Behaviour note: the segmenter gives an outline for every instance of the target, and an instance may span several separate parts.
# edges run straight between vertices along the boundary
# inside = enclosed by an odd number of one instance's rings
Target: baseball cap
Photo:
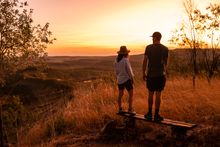
[[[154,32],[152,36],[149,37],[155,37],[159,39],[161,39],[162,36],[160,32]]]

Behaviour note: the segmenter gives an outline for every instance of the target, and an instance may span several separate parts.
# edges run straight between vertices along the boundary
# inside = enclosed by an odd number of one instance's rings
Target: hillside
[[[19,71],[1,91],[1,95],[7,95],[16,107],[11,107],[17,113],[4,113],[5,117],[4,122],[7,131],[8,139],[11,143],[18,141],[18,143],[24,146],[113,146],[117,145],[124,146],[160,146],[164,144],[169,146],[184,145],[184,142],[175,140],[171,134],[169,127],[156,126],[152,124],[147,125],[141,122],[138,122],[136,138],[121,138],[122,136],[115,135],[111,138],[100,136],[100,131],[109,120],[115,120],[117,128],[123,127],[123,120],[116,115],[117,107],[117,87],[113,64],[116,56],[94,57],[71,57],[66,56],[62,57],[47,57],[47,66],[43,67],[30,67],[24,70]],[[218,89],[220,82],[217,75],[209,86],[206,79],[201,76],[197,79],[196,85],[196,89],[193,89],[190,75],[185,71],[181,72],[184,68],[184,64],[188,66],[188,50],[173,50],[169,52],[171,56],[170,70],[174,71],[169,76],[167,80],[167,85],[163,97],[162,107],[161,113],[168,118],[196,123],[200,126],[187,135],[187,145],[192,146],[200,146],[199,142],[202,142],[202,147],[210,144],[214,146],[219,145],[220,141],[216,140],[219,130],[216,124],[219,124],[219,116],[220,112],[219,101],[220,94]],[[141,74],[143,55],[131,55],[130,59],[135,75],[135,80],[134,107],[137,112],[144,114],[147,107],[146,103],[147,99],[147,92],[144,81],[142,81]],[[17,99],[11,96],[18,96],[22,102],[20,104]],[[123,104],[126,109],[126,98],[123,98]],[[20,106],[24,106],[25,109],[21,111]],[[12,106],[7,104],[4,109]],[[12,126],[16,124],[18,128]],[[12,132],[9,128],[14,128]],[[178,67],[181,71],[177,71]],[[184,76],[181,74],[186,73]]]

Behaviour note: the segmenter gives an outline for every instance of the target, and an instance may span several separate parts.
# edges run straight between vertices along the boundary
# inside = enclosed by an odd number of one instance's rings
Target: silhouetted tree
[[[194,12],[197,16],[199,20],[198,27],[203,31],[206,36],[204,38],[208,40],[210,45],[209,49],[205,49],[203,50],[204,56],[204,65],[207,78],[209,82],[209,83],[215,72],[219,71],[220,53],[219,49],[220,37],[220,28],[219,30],[220,24],[220,4],[211,4],[206,8],[207,12],[206,14],[202,14],[201,11],[197,10]]]
[[[219,44],[219,35],[218,37],[217,35],[219,30],[219,17],[220,15],[219,4],[210,4],[210,6],[206,8],[207,12],[203,15],[200,10],[195,8],[194,4],[192,0],[185,0],[184,5],[186,12],[188,20],[182,23],[179,28],[174,31],[171,39],[170,42],[186,48],[191,48],[191,62],[193,69],[193,75],[192,73],[193,81],[193,87],[195,87],[195,83],[196,77],[199,71],[197,63],[198,61],[198,50],[203,49],[202,51],[204,52],[204,56],[202,59],[203,63],[204,61],[205,70],[209,78],[211,78],[215,70],[217,70],[217,66],[220,58],[215,49],[217,49]],[[208,52],[209,44],[211,43],[212,52],[212,56],[210,58],[210,52]],[[215,40],[213,36],[217,36]]]
[[[20,2],[17,0],[1,0],[0,3],[0,85],[5,74],[10,72],[15,71],[19,68],[23,68],[30,65],[37,63],[44,57],[48,54],[45,51],[48,44],[51,44],[55,39],[51,37],[52,33],[49,30],[49,23],[47,23],[43,26],[39,25],[34,26],[32,17],[33,9],[28,10],[26,9],[28,5],[27,2]]]

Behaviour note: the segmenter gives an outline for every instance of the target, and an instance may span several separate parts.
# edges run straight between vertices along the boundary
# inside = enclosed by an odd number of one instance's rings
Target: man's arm
[[[167,73],[167,66],[169,62],[169,59],[168,54],[169,50],[167,49],[165,53],[164,64],[164,71],[166,75]]]
[[[143,78],[143,80],[146,80],[146,71],[148,62],[148,58],[147,55],[144,55],[144,58],[142,66]]]

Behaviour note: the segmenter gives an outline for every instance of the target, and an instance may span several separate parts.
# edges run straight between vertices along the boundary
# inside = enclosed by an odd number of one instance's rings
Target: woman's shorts
[[[166,77],[165,76],[161,76],[159,77],[147,77],[146,85],[148,90],[154,92],[152,91],[157,91],[159,92],[163,90],[165,86],[166,81]]]
[[[128,79],[125,83],[121,84],[118,84],[118,89],[120,90],[124,90],[126,87],[127,91],[129,91],[133,89],[133,84],[131,80],[132,79]]]

